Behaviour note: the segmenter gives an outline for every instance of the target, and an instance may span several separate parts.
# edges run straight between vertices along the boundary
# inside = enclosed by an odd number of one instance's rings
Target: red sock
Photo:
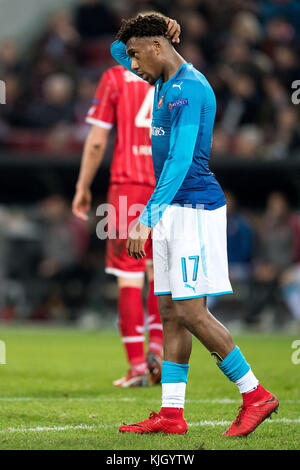
[[[159,414],[164,417],[170,419],[184,419],[183,409],[181,408],[172,408],[162,407]]]
[[[149,351],[153,352],[161,356],[162,354],[163,335],[161,318],[158,307],[158,299],[154,292],[154,281],[151,281],[149,287],[149,291],[147,299],[148,322],[149,336]]]
[[[268,394],[268,393],[260,384],[252,391],[247,393],[243,393],[242,395],[243,399],[243,404],[246,405],[260,401],[262,401]]]
[[[142,297],[142,291],[140,288],[132,287],[122,287],[119,292],[118,308],[119,312],[119,326],[123,343],[126,351],[128,361],[130,365],[133,374],[141,374],[146,372],[147,368],[144,347],[144,313]]]

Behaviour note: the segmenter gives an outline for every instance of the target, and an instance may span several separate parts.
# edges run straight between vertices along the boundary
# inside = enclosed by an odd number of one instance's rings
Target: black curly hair
[[[128,40],[132,37],[146,37],[161,36],[165,36],[167,31],[167,25],[165,20],[163,16],[158,15],[154,14],[144,15],[138,15],[137,17],[126,20],[123,19],[121,26],[117,34],[117,40],[122,42],[126,44]]]

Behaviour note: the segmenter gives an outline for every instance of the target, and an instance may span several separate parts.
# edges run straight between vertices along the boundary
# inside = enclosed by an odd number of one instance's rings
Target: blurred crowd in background
[[[69,201],[59,194],[53,194],[32,206],[15,208],[0,206],[0,320],[9,322],[16,319],[23,320],[69,322],[92,318],[92,325],[95,318],[112,319],[117,312],[117,289],[114,279],[104,273],[104,259],[105,241],[97,239],[96,232],[97,218],[92,216],[88,224],[78,220],[71,214]],[[265,330],[276,329],[300,330],[300,218],[298,213],[293,211],[285,195],[279,192],[270,193],[263,212],[245,211],[240,208],[233,193],[226,191],[228,214],[227,244],[230,277],[235,295],[208,298],[208,304],[215,314],[224,320],[235,322],[236,326]]]
[[[134,0],[123,2],[109,2],[97,0],[83,0],[77,2],[72,10],[61,10],[54,13],[42,33],[23,50],[11,37],[0,44],[0,74],[7,87],[7,105],[1,108],[0,121],[0,147],[18,150],[71,154],[80,150],[88,130],[84,120],[99,78],[105,69],[115,64],[110,55],[109,45],[113,41],[122,19],[135,15],[140,11],[158,11],[178,21],[182,28],[181,42],[177,49],[183,57],[206,75],[213,87],[216,94],[218,106],[213,146],[213,155],[221,158],[227,155],[240,159],[263,159],[274,160],[295,158],[300,147],[299,107],[292,105],[293,82],[300,79],[299,51],[300,47],[300,3],[296,0],[157,0]]]
[[[6,83],[6,105],[0,107],[0,153],[10,151],[35,154],[40,158],[47,154],[78,158],[89,129],[84,120],[101,74],[114,63],[109,48],[121,23],[121,19],[136,15],[139,11],[158,11],[178,21],[183,29],[178,50],[184,58],[206,75],[214,89],[217,99],[217,112],[212,154],[214,159],[259,160],[296,160],[300,158],[299,107],[292,103],[293,82],[300,79],[300,2],[293,0],[172,0],[108,2],[95,0],[77,1],[73,10],[61,10],[54,13],[42,33],[24,49],[11,37],[0,43],[0,77]],[[0,320],[7,321],[17,319],[72,321],[90,315],[116,310],[116,286],[104,273],[104,256],[105,244],[96,237],[96,217],[84,225],[71,214],[69,201],[61,194],[55,193],[25,208],[0,205]],[[240,208],[234,194],[227,190],[228,218],[228,252],[230,275],[236,295],[209,299],[213,311],[249,327],[266,328],[300,327],[300,217],[283,193],[275,191],[268,196],[260,213]]]

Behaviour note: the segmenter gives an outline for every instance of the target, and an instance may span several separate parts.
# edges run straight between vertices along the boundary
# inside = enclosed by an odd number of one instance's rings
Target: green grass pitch
[[[157,450],[195,450],[201,447],[208,450],[221,449],[239,450],[276,449],[300,449],[300,366],[291,362],[293,340],[300,338],[282,335],[240,335],[234,338],[264,386],[278,396],[280,403],[278,415],[273,415],[273,419],[265,422],[252,434],[245,438],[225,438],[220,435],[235,417],[241,401],[237,388],[225,378],[208,353],[198,342],[194,340],[186,398],[185,417],[190,426],[188,433],[183,436],[122,434],[118,432],[119,425],[124,422],[129,423],[146,418],[152,409],[158,411],[160,407],[161,386],[138,389],[115,389],[111,382],[122,375],[126,369],[125,355],[117,331],[110,330],[94,331],[82,331],[73,329],[51,328],[1,327],[0,338],[6,345],[6,365],[0,365],[0,449],[50,449]]]

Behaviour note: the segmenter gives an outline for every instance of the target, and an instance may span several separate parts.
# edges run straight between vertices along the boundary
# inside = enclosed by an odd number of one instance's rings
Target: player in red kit
[[[108,235],[106,249],[106,272],[117,276],[119,292],[118,305],[120,333],[130,367],[126,376],[112,383],[117,386],[125,387],[146,385],[149,377],[152,383],[159,383],[161,374],[162,326],[153,284],[152,246],[150,238],[146,247],[147,259],[137,259],[128,257],[126,250],[126,242],[129,224],[136,219],[153,192],[155,183],[151,151],[150,127],[154,90],[149,84],[121,66],[109,68],[103,75],[98,86],[86,120],[92,127],[85,143],[79,176],[73,203],[73,214],[85,221],[91,206],[91,195],[90,186],[104,156],[108,135],[113,126],[116,126],[116,141],[110,173],[110,182],[107,202],[115,206],[116,218],[109,218],[109,233],[117,235],[113,238]],[[144,318],[144,310],[142,294],[145,272],[147,272],[149,287],[147,300],[149,343],[147,357],[145,353]]]

